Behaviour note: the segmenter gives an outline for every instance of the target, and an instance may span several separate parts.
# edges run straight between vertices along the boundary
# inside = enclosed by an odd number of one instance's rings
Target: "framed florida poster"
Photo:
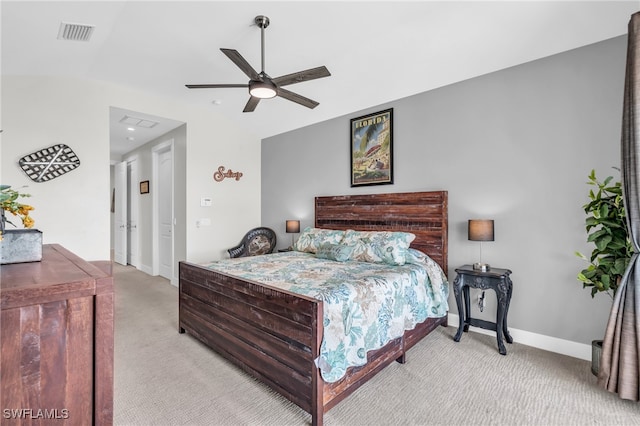
[[[393,183],[393,108],[356,118],[350,120],[351,134],[351,187]]]

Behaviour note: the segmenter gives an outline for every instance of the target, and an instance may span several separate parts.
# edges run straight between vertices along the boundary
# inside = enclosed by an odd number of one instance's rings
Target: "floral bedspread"
[[[349,366],[365,365],[367,351],[378,349],[430,317],[441,317],[447,314],[449,288],[445,275],[436,263],[426,256],[414,256],[410,263],[400,266],[352,261],[340,262],[316,258],[313,254],[294,251],[258,256],[228,259],[207,264],[209,268],[225,273],[312,297],[324,301],[324,332],[320,356],[316,361],[325,382],[334,382],[342,378]]]

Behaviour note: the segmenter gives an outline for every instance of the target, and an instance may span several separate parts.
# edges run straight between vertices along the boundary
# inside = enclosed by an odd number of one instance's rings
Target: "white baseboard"
[[[592,350],[591,345],[578,343],[544,335],[534,333],[509,327],[509,331],[514,341],[518,343],[561,354],[589,361],[592,359],[591,352]],[[450,313],[448,316],[448,325],[457,329],[459,322],[459,315]],[[493,331],[471,326],[470,325],[469,330],[483,334],[491,335],[495,336],[495,332]]]
[[[153,274],[153,269],[151,266],[145,265],[141,265],[138,269],[148,275],[154,276],[158,276]],[[170,284],[176,287],[178,287],[178,279],[179,278],[175,277],[170,280]]]
[[[141,265],[138,269],[145,273],[149,275],[153,275],[152,271],[152,267],[147,265]]]

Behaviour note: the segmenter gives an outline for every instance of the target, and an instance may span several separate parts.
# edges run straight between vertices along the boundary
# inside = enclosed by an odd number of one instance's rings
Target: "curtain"
[[[598,378],[598,384],[611,392],[617,393],[621,399],[639,401],[640,379],[640,291],[640,120],[638,105],[640,98],[640,59],[638,55],[640,36],[640,11],[631,16],[628,28],[628,40],[621,141],[621,151],[622,159],[621,176],[624,202],[630,238],[634,247],[634,252],[629,265],[621,281],[614,299],[604,338]]]

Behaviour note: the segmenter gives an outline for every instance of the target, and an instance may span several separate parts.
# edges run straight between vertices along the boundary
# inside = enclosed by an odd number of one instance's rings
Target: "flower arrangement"
[[[17,226],[6,218],[5,212],[8,212],[20,218],[24,227],[27,228],[32,228],[34,224],[34,220],[29,214],[34,208],[30,205],[19,203],[17,198],[24,197],[30,197],[30,194],[20,193],[19,191],[12,189],[10,185],[0,185],[0,206],[2,207],[0,210],[0,241],[2,238],[2,234],[5,228],[5,223],[8,223],[14,226]]]

